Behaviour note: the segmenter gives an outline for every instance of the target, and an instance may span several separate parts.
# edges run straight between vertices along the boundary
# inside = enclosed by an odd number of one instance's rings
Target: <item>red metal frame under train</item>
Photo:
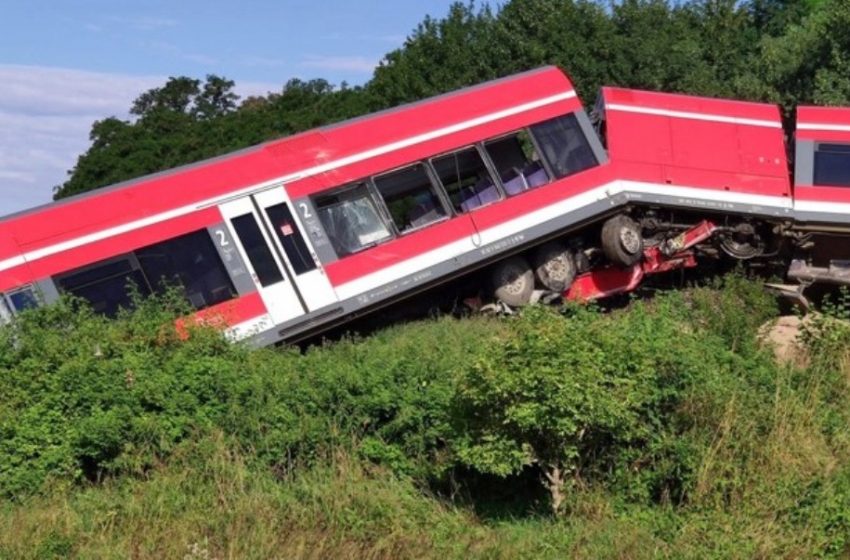
[[[850,173],[841,170],[850,159],[850,109],[798,108],[793,186],[780,110],[772,105],[605,87],[589,117],[569,80],[558,68],[546,67],[103,189],[6,217],[0,223],[0,315],[5,317],[66,292],[88,299],[96,309],[109,314],[127,303],[126,285],[131,282],[143,293],[159,290],[163,278],[182,287],[201,318],[223,319],[232,336],[263,344],[307,336],[474,270],[486,271],[498,297],[510,303],[523,303],[534,284],[560,292],[590,270],[633,267],[648,248],[659,247],[709,218],[717,229],[687,256],[726,254],[739,259],[781,258],[795,265],[799,279],[842,281],[843,235],[850,230]]]

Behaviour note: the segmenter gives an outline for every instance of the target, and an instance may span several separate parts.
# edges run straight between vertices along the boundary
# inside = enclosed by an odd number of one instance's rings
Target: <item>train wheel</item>
[[[491,278],[494,288],[494,296],[510,306],[523,306],[529,304],[534,288],[534,275],[527,261],[521,257],[513,256],[498,263],[492,268]]]
[[[727,255],[739,260],[748,260],[762,255],[765,250],[765,243],[752,227],[747,225],[744,227],[738,226],[739,231],[734,232],[730,235],[725,235],[720,238],[720,246]]]
[[[543,286],[552,291],[563,292],[571,285],[576,275],[576,264],[572,253],[560,243],[552,242],[543,245],[535,251],[533,259],[535,276]]]
[[[601,242],[603,251],[608,259],[615,264],[625,267],[631,266],[640,260],[643,252],[643,244],[641,230],[638,224],[630,218],[621,214],[608,219],[603,226],[601,234]]]

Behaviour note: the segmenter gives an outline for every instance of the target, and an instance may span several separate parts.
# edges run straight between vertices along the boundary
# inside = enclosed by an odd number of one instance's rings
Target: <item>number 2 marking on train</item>
[[[301,208],[302,212],[302,216],[306,219],[308,219],[312,217],[312,215],[309,210],[309,208],[306,203],[301,202],[303,203],[298,203],[298,206]]]
[[[229,246],[229,243],[223,230],[215,230],[215,234],[217,235],[219,239],[219,243],[221,247],[225,247]]]

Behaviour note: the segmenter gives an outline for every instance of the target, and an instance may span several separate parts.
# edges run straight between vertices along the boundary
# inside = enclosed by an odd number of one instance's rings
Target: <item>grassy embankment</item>
[[[300,354],[291,350],[250,350],[222,342],[213,332],[197,331],[185,342],[167,327],[168,305],[147,305],[112,323],[62,306],[39,310],[0,332],[0,558],[450,558],[839,557],[849,552],[850,528],[850,328],[841,323],[814,323],[805,339],[811,357],[805,366],[779,365],[756,341],[758,325],[775,314],[774,303],[755,286],[732,276],[723,285],[670,294],[605,315],[589,310],[531,309],[518,318],[441,319],[392,327],[363,340],[344,340]],[[557,488],[545,474],[560,473]]]

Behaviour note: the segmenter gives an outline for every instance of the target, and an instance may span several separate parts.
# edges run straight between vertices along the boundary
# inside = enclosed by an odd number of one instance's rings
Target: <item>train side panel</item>
[[[48,302],[62,289],[96,290],[106,271],[118,270],[111,284],[128,279],[152,283],[150,271],[173,270],[178,264],[163,265],[174,246],[197,259],[205,273],[185,269],[185,276],[198,286],[189,299],[199,307],[198,319],[223,321],[237,337],[252,335],[263,344],[315,329],[481,265],[609,209],[611,203],[593,190],[613,180],[607,168],[607,157],[593,131],[570,82],[558,69],[548,67],[266,144],[86,194],[6,218],[0,224],[0,291],[39,287]],[[451,212],[444,219],[412,232],[396,233],[390,241],[342,259],[334,253],[315,214],[315,199],[348,183],[461,149],[490,150],[482,141],[511,134],[532,124],[565,115],[573,119],[573,135],[586,136],[585,159],[592,157],[593,166],[564,178],[538,161],[536,170],[522,169],[525,193],[501,195],[502,199],[469,211]],[[237,240],[233,219],[246,217],[224,209],[252,201],[255,224],[272,251],[282,279],[273,278],[270,256],[261,267]],[[271,282],[288,283],[302,311],[276,312],[268,289]],[[496,179],[503,191],[517,183],[517,179]],[[114,300],[102,307],[115,308]]]
[[[792,194],[782,125],[778,107],[772,105],[614,88],[603,88],[600,108],[604,119],[608,150],[616,174],[623,182],[621,189],[629,199],[684,208],[695,208],[764,216],[787,216],[790,212]]]

